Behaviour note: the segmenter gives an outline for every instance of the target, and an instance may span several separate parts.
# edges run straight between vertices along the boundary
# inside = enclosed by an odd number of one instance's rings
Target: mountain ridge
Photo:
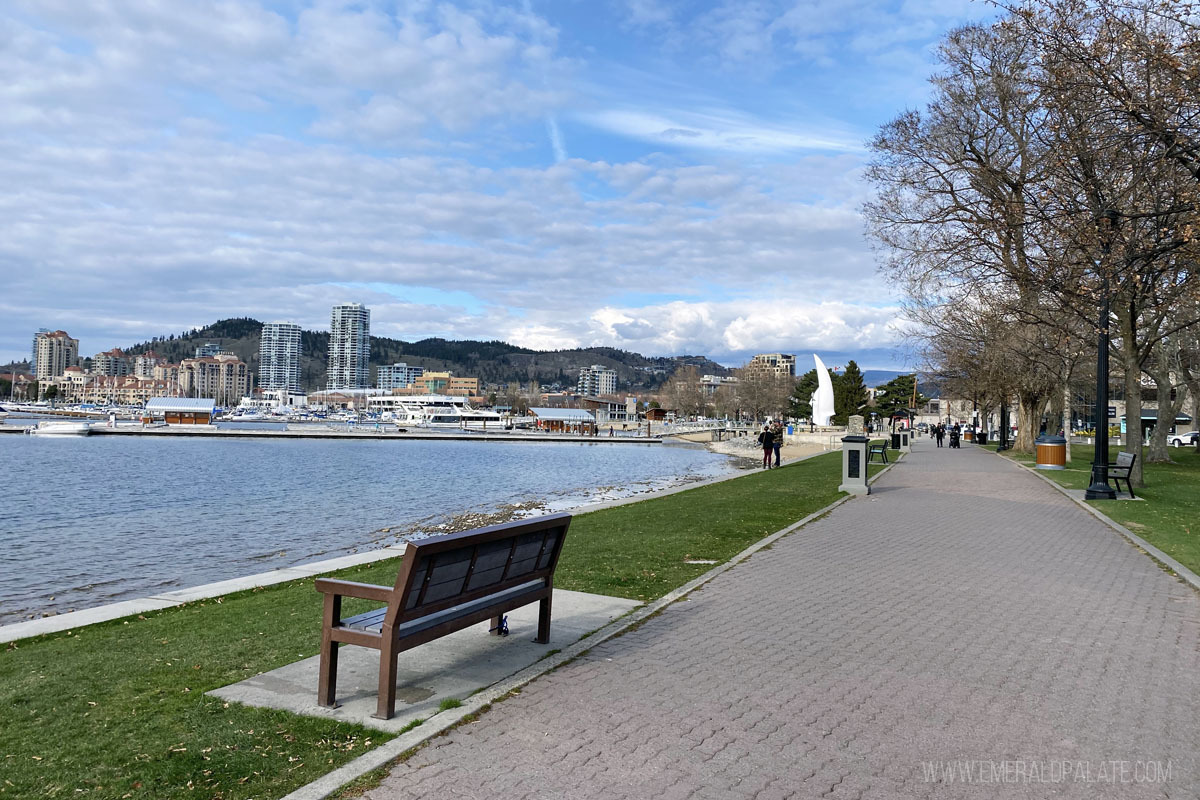
[[[729,375],[733,371],[703,356],[650,357],[606,346],[565,350],[539,351],[499,341],[450,340],[434,337],[413,342],[371,335],[371,379],[373,383],[379,366],[402,362],[431,371],[449,371],[465,377],[479,377],[481,385],[534,382],[566,388],[575,386],[580,368],[598,363],[617,370],[620,390],[655,390],[681,366],[694,366],[704,374]],[[121,349],[128,355],[138,355],[151,349],[174,363],[194,355],[196,347],[214,341],[246,362],[257,376],[259,364],[259,345],[262,323],[250,317],[223,319],[205,327],[153,338]],[[325,388],[329,335],[327,331],[301,331],[301,386],[306,392]]]

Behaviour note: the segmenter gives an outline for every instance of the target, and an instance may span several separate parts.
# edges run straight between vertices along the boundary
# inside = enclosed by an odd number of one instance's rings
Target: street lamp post
[[[1097,344],[1096,425],[1096,441],[1092,472],[1092,482],[1085,492],[1085,499],[1116,499],[1116,493],[1108,482],[1109,441],[1107,411],[1108,407],[1109,347],[1109,323],[1110,311],[1109,280],[1107,270],[1112,238],[1120,217],[1115,210],[1107,209],[1101,213],[1101,245],[1102,260],[1099,271],[1101,278]]]

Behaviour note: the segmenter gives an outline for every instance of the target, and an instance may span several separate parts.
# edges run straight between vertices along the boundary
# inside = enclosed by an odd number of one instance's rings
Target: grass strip
[[[321,600],[308,579],[251,590],[138,616],[10,643],[0,658],[0,797],[27,798],[277,798],[327,773],[392,736],[358,726],[229,703],[203,693],[317,654]],[[725,561],[751,543],[835,501],[839,495],[841,453],[831,453],[776,470],[757,471],[737,479],[575,517],[557,573],[558,587],[651,601],[712,567],[690,561]],[[398,558],[340,571],[339,578],[390,585],[396,576]],[[369,602],[346,602],[347,616],[370,608]]]
[[[1172,448],[1169,453],[1174,463],[1143,463],[1145,488],[1134,488],[1135,494],[1145,501],[1095,500],[1086,502],[1200,575],[1200,455],[1191,448]],[[1068,489],[1086,489],[1091,482],[1091,462],[1094,456],[1094,446],[1072,444],[1072,459],[1065,470],[1042,470],[1041,474]],[[1034,456],[1004,452],[1005,456],[1029,465],[1035,464]],[[1110,457],[1114,459],[1118,448],[1111,448]]]

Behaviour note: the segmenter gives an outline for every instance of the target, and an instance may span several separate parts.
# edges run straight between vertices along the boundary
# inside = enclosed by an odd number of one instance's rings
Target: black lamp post
[[[1009,427],[1007,398],[1007,394],[1002,394],[1000,403],[999,416],[999,441],[997,451],[1005,451],[1010,448],[1009,441]]]
[[[1107,411],[1108,407],[1109,349],[1109,325],[1110,309],[1108,263],[1112,239],[1119,222],[1119,215],[1114,209],[1105,209],[1100,216],[1100,245],[1103,258],[1099,269],[1101,278],[1099,311],[1096,400],[1096,441],[1094,458],[1092,466],[1092,482],[1085,492],[1085,499],[1116,499],[1116,493],[1108,483],[1108,470],[1109,444]]]

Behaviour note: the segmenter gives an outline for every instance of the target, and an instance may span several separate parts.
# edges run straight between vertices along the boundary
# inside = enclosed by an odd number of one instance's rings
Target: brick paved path
[[[921,440],[915,453],[882,478],[870,498],[857,499],[736,567],[654,619],[534,683],[472,723],[432,742],[393,772],[369,798],[719,798],[1200,797],[1200,597],[1053,489],[1001,459],[971,447],[937,450]],[[926,780],[925,763],[957,760],[954,783]],[[1147,775],[1144,761],[1170,763],[1166,782],[1131,782]],[[959,784],[966,770],[983,783]]]

